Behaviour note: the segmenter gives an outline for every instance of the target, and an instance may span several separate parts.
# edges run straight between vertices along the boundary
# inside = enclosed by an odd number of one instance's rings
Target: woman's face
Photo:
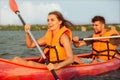
[[[51,30],[55,30],[61,27],[60,26],[60,25],[62,21],[58,20],[57,16],[53,14],[49,14],[51,15],[48,15],[47,24],[48,24],[48,28]]]

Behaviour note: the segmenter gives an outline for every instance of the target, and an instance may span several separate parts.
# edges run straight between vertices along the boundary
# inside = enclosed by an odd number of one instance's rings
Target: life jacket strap
[[[110,51],[114,51],[115,52],[117,50],[113,50],[109,48],[109,42],[107,41],[103,41],[97,40],[94,42],[99,42],[106,43],[107,46],[107,50],[103,50],[101,51],[95,50],[93,47],[93,51],[94,51],[98,54],[94,54],[92,53],[95,57],[92,59],[98,58],[98,56],[107,56],[109,61],[111,56],[110,53]],[[103,54],[100,54],[103,52],[107,52],[107,55]]]
[[[59,63],[61,62],[59,58],[58,52],[56,46],[47,46],[44,48],[53,48],[54,49],[56,53],[57,61],[53,61]],[[50,59],[50,55],[49,58]],[[51,60],[49,60],[49,61],[50,61]]]
[[[58,61],[50,61],[50,63],[54,63],[52,64],[58,63]],[[63,60],[59,60],[59,63],[65,61]]]

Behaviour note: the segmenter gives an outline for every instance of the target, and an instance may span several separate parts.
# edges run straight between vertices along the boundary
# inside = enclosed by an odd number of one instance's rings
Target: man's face
[[[94,33],[97,34],[101,33],[104,27],[104,24],[99,21],[95,21],[93,24]]]

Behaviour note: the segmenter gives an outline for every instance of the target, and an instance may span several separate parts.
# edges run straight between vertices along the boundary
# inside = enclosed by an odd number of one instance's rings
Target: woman
[[[70,22],[64,19],[64,18],[61,13],[57,11],[53,11],[48,14],[47,25],[48,25],[48,29],[45,35],[41,38],[37,40],[38,44],[41,46],[45,46],[48,48],[45,48],[44,53],[49,53],[49,59],[50,63],[47,66],[49,70],[55,69],[56,70],[60,68],[68,65],[72,63],[73,63],[73,54],[71,45],[72,43],[72,32],[67,28],[71,26],[73,27],[73,24]],[[28,48],[32,48],[36,47],[35,43],[32,40],[28,32],[29,29],[30,31],[30,25],[25,25],[26,39],[26,44]],[[19,63],[28,65],[41,66],[39,67],[43,66],[43,67],[47,65],[43,64],[37,63],[30,61],[26,61],[18,57],[17,57],[13,59],[13,62],[19,62]]]

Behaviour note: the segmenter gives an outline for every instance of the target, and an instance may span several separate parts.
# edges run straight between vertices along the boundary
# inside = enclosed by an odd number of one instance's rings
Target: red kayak
[[[42,68],[28,66],[14,63],[9,60],[4,59],[0,59],[0,80],[54,80],[54,78],[50,71],[45,67],[43,68],[42,66]],[[120,57],[119,59],[113,58],[115,59],[109,60],[106,62],[101,62],[89,64],[73,64],[73,65],[62,68],[56,71],[56,73],[60,79],[61,80],[66,80],[71,78],[75,76],[79,76],[92,75],[92,76],[100,74],[106,72],[113,70],[115,70],[119,68],[120,66]],[[75,56],[82,57],[87,57],[90,55],[88,54],[80,54]],[[35,60],[38,58],[28,58],[25,60]]]

